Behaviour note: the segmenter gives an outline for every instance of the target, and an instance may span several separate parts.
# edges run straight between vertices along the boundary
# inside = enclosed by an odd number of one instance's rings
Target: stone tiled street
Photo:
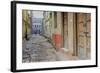
[[[32,35],[30,39],[31,40],[25,41],[27,40],[23,40],[23,54],[22,52],[23,56],[23,62],[40,62],[44,61],[42,62],[47,61],[58,61],[62,60],[62,61],[71,59],[71,56],[67,55],[60,51],[56,51],[53,47],[48,41],[49,40],[44,37],[39,35]]]

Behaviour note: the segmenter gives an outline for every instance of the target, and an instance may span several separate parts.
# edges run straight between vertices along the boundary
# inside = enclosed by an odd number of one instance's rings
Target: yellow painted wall
[[[24,39],[26,32],[27,29],[27,33],[29,36],[30,32],[30,19],[29,14],[27,10],[23,10],[22,13],[22,36]]]

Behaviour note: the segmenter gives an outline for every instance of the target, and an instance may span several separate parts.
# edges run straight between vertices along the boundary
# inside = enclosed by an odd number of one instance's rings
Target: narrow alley
[[[23,10],[22,13],[22,24],[23,22],[22,29],[22,62],[24,63],[37,62],[54,61],[60,61],[77,60],[84,60],[91,59],[91,40],[90,42],[91,38],[91,28],[90,30],[91,22],[90,24],[91,18],[91,14],[87,13],[81,13],[69,12],[65,12],[47,11],[43,11],[27,10]]]

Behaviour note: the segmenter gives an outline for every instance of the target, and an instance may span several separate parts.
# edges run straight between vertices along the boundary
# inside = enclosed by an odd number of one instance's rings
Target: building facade
[[[30,18],[29,11],[25,10],[23,10],[22,13],[22,38],[25,39],[23,38],[29,39],[29,37],[31,33],[31,27]]]
[[[54,33],[54,26],[53,28],[54,24],[54,19],[53,12],[49,12],[45,11],[44,10],[43,17],[44,15],[43,22],[44,26],[43,24],[44,30],[44,34],[49,37],[52,38],[52,34]]]
[[[62,25],[61,27],[62,21],[61,16],[61,12],[44,12],[44,29],[45,35],[51,39],[52,39],[53,42],[56,48],[61,48],[62,46],[62,35],[61,37],[62,29],[61,30]]]
[[[38,11],[31,11],[31,26],[32,30],[31,33],[34,34],[38,34],[43,33],[43,18],[42,17],[38,17],[38,15],[36,18],[35,13]]]
[[[82,13],[66,12],[44,12],[44,28],[45,32],[52,40],[57,49],[62,49],[66,52],[71,52],[69,53],[75,56],[79,56],[81,59],[85,59],[90,58],[90,47],[91,49],[90,45],[91,41],[90,42],[91,34],[90,36],[91,32],[91,14],[87,13]]]

